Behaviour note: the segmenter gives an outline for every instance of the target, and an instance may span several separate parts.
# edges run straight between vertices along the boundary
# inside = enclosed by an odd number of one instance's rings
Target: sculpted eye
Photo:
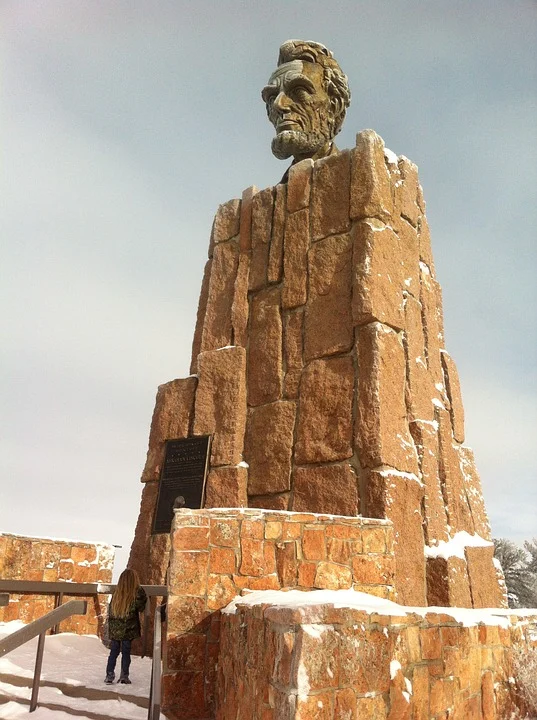
[[[262,90],[261,94],[263,101],[267,104],[271,104],[274,100],[276,96],[277,92],[277,88],[266,87]]]

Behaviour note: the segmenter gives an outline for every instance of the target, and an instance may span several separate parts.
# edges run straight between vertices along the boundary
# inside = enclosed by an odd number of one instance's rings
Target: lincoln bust
[[[276,135],[272,142],[272,152],[279,159],[293,158],[293,164],[307,158],[318,159],[338,151],[332,140],[340,130],[350,101],[350,94],[347,78],[334,58],[332,52],[319,43],[309,41],[289,40],[280,47],[277,69],[272,74],[262,93],[269,119],[275,127]]]

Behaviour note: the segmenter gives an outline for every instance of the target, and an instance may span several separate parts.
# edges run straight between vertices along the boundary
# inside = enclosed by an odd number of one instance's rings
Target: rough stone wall
[[[172,547],[169,574],[168,625],[163,683],[163,707],[168,716],[178,718],[202,718],[214,716],[214,698],[217,662],[221,656],[219,638],[220,610],[244,590],[317,589],[353,589],[386,599],[393,598],[394,557],[393,552],[393,529],[389,521],[280,511],[212,509],[208,510],[183,510],[176,512],[171,543]]]
[[[82,583],[111,583],[114,558],[114,548],[104,544],[34,537],[26,537],[9,534],[0,534],[0,577],[4,580],[20,580],[54,582],[62,581]],[[0,622],[19,620],[28,623],[44,615],[55,607],[55,595],[10,594],[9,606],[0,607]],[[60,623],[60,630],[64,632],[74,632],[78,634],[98,634],[102,611],[106,605],[108,595],[79,598],[88,600],[87,614],[83,616],[73,616]],[[66,593],[63,602],[75,599]]]
[[[530,717],[537,709],[525,707],[523,696],[513,676],[513,651],[519,648],[527,652],[536,647],[537,617],[507,616],[500,618],[475,619],[472,625],[460,623],[449,614],[434,612],[417,615],[400,608],[401,615],[328,605],[284,607],[271,605],[269,598],[265,604],[238,605],[235,614],[222,613],[221,646],[217,690],[217,720],[390,720],[501,720]]]
[[[444,348],[441,290],[435,275],[424,202],[415,164],[384,149],[383,140],[370,130],[358,134],[356,147],[317,161],[306,160],[291,168],[288,182],[259,192],[254,188],[220,206],[215,217],[201,293],[193,346],[191,371],[195,376],[160,386],[151,431],[141,511],[130,561],[146,582],[163,582],[169,549],[165,536],[149,536],[166,438],[213,434],[211,465],[206,494],[206,507],[249,507],[389,518],[395,529],[396,591],[402,604],[423,605],[443,598],[446,605],[495,606],[505,602],[492,562],[491,546],[473,548],[461,558],[426,557],[424,547],[444,543],[461,531],[490,540],[490,529],[472,451],[464,445],[464,417],[456,366]]]

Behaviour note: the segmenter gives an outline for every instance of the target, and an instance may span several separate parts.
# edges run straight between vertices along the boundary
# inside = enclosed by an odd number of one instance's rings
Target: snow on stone
[[[384,155],[388,163],[397,165],[398,163],[398,157],[393,151],[386,147],[384,149]]]
[[[316,639],[320,639],[323,632],[325,632],[329,629],[333,629],[333,627],[328,625],[310,624],[306,624],[302,626],[302,630],[311,637]]]
[[[243,460],[242,461],[238,463],[236,467],[238,467],[249,468],[249,464]]]
[[[392,660],[390,663],[390,676],[392,680],[395,678],[399,670],[402,670],[402,667],[400,663],[396,660]]]
[[[509,628],[511,615],[521,618],[535,615],[535,609],[521,610],[491,608],[473,609],[449,607],[423,606],[414,607],[400,605],[398,603],[350,589],[352,590],[325,590],[303,591],[293,590],[285,591],[279,590],[255,591],[244,597],[238,596],[221,612],[228,614],[235,614],[239,606],[248,606],[265,605],[295,609],[300,616],[300,611],[304,609],[304,620],[312,614],[305,609],[322,605],[331,605],[335,608],[359,610],[386,616],[401,616],[409,614],[416,614],[424,617],[430,613],[440,613],[451,616],[455,621],[467,626],[473,626],[481,623]]]
[[[466,531],[459,531],[448,541],[441,541],[435,546],[425,546],[425,556],[433,558],[442,558],[447,559],[451,557],[465,558],[465,547],[484,547],[491,546],[494,544],[477,534],[471,535]]]
[[[225,346],[218,348],[217,347],[217,351],[223,350],[230,349],[237,347],[238,346],[232,345],[227,345],[229,346]]]
[[[422,261],[420,261],[419,264],[420,268],[426,275],[430,275],[430,270],[427,264]]]
[[[400,477],[418,482],[418,484],[423,485],[420,479],[413,473],[409,473],[390,468],[386,468],[375,472],[384,477],[389,477],[391,476]]]

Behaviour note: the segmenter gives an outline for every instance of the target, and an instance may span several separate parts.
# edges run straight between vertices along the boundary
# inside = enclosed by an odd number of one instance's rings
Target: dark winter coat
[[[109,615],[108,619],[109,627],[109,636],[110,640],[132,640],[141,636],[141,629],[139,615],[144,609],[147,601],[147,596],[143,588],[139,587],[137,593],[135,600],[132,604],[126,617],[122,618],[114,617],[109,608]]]

